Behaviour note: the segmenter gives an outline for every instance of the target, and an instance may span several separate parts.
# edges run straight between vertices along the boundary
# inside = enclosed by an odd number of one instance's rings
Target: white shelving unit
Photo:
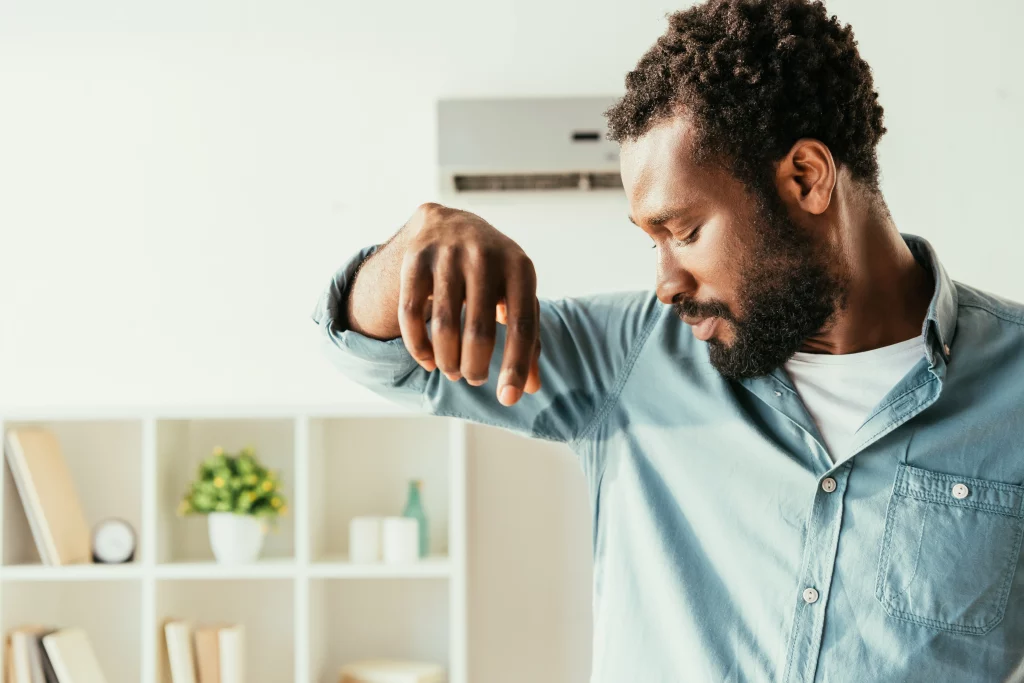
[[[392,408],[359,405],[280,410],[221,409],[189,411],[131,410],[97,412],[70,410],[0,415],[0,430],[27,425],[46,427],[58,435],[90,524],[115,516],[129,521],[139,534],[139,547],[132,564],[42,567],[6,459],[0,494],[0,632],[28,623],[87,629],[110,683],[170,683],[162,626],[171,617],[202,622],[239,622],[246,625],[249,683],[336,683],[341,665],[353,659],[388,657],[432,660],[445,664],[450,683],[466,683],[466,426],[459,421],[428,417]],[[216,564],[209,548],[204,517],[179,518],[176,507],[200,460],[218,445],[231,451],[251,444],[267,466],[280,471],[291,511],[267,537],[260,562],[232,568]],[[360,565],[347,562],[348,522],[354,515],[400,514],[411,478],[423,480],[423,497],[430,524],[431,556],[413,565]]]

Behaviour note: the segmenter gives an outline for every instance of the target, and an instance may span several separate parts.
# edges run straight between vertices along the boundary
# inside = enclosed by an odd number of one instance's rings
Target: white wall
[[[433,105],[438,96],[618,93],[625,72],[664,27],[664,13],[679,6],[662,0],[557,2],[551,0],[366,3],[328,1],[198,0],[159,3],[122,0],[0,0],[0,413],[5,406],[260,403],[310,403],[367,396],[334,374],[318,352],[307,315],[335,267],[357,247],[385,238],[422,201],[435,198]],[[884,188],[900,228],[932,239],[955,278],[1024,300],[1019,268],[1024,238],[1016,212],[1024,147],[1023,43],[1017,37],[1024,10],[1018,0],[981,3],[842,0],[828,6],[856,28],[863,52],[874,68],[889,128],[881,149]],[[537,262],[543,295],[651,285],[654,265],[646,240],[627,223],[624,199],[592,198],[472,206],[519,240]],[[585,622],[575,617],[550,625],[499,617],[512,606],[493,594],[509,581],[533,586],[576,616],[587,588],[570,579],[588,570],[585,547],[576,547],[556,568],[495,562],[492,554],[474,556],[471,600],[494,611],[474,610],[474,681],[513,680],[516,651],[552,659],[522,663],[530,681],[584,681],[587,654],[578,645]],[[515,469],[504,460],[484,457],[473,465],[476,546],[496,553],[485,536],[501,530],[510,549],[526,550],[536,540],[488,505]],[[539,513],[588,535],[579,478],[560,455],[527,460],[532,476],[572,496],[531,503]],[[535,646],[541,640],[564,646],[562,659]],[[564,537],[550,531],[541,544],[552,548]],[[577,253],[567,269],[560,254]]]
[[[0,4],[0,246],[0,406],[69,403],[311,402],[348,394],[311,345],[307,313],[333,269],[355,248],[387,236],[420,201],[435,198],[433,103],[438,96],[619,92],[625,71],[664,27],[665,0],[574,3],[545,1],[368,3],[201,0],[161,3],[120,0],[3,0]],[[1021,180],[1024,48],[1015,31],[1024,11],[1016,0],[964,4],[846,0],[830,6],[855,25],[864,53],[874,66],[889,129],[881,147],[885,190],[901,227],[932,238],[956,277],[1024,299],[1024,285],[1013,273],[1022,233],[1011,211]],[[625,221],[625,203],[607,200],[517,204],[478,209],[520,240],[536,260],[546,294],[647,286],[653,281],[646,240]],[[557,261],[564,246],[596,255],[565,270]]]

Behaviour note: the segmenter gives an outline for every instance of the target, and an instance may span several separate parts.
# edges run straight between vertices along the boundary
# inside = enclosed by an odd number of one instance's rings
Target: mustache
[[[729,321],[734,321],[734,317],[728,307],[724,302],[714,300],[705,302],[701,302],[690,299],[679,299],[673,302],[673,307],[678,317],[683,318],[684,316],[706,318],[717,317]]]

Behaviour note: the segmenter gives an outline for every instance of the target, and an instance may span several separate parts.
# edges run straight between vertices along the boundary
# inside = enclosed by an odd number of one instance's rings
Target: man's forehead
[[[634,217],[638,220],[672,207],[692,205],[698,203],[700,190],[692,159],[693,127],[684,117],[674,117],[657,125],[638,139],[623,143],[620,156],[623,181]]]
[[[634,180],[640,182],[644,180],[644,175],[660,167],[675,165],[691,157],[695,133],[693,125],[684,117],[676,116],[656,124],[649,130],[635,140],[627,140],[622,143],[620,157],[623,162],[623,171],[637,174]]]

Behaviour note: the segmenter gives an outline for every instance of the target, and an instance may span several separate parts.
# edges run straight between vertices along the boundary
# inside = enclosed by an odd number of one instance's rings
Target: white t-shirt
[[[833,462],[850,448],[853,435],[883,398],[925,355],[924,337],[919,336],[896,344],[860,353],[838,355],[797,352],[784,366],[808,411],[818,427]]]

